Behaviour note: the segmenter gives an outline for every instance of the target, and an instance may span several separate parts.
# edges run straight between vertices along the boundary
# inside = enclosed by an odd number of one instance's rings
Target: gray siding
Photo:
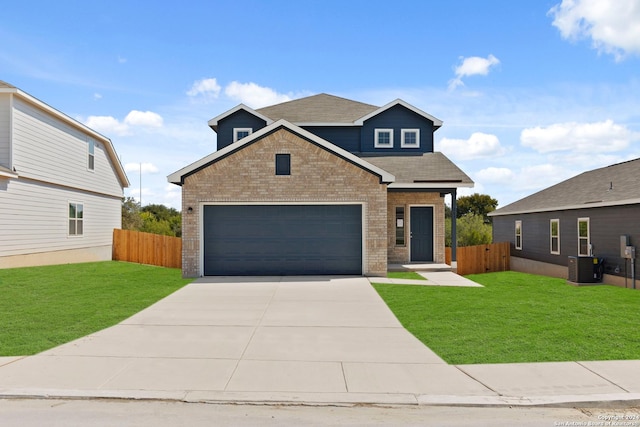
[[[108,197],[86,192],[74,191],[70,189],[20,178],[17,179],[0,180],[0,240],[0,257],[5,256],[74,249],[111,245],[113,229],[121,227],[121,202],[119,198]],[[82,203],[84,208],[84,228],[83,237],[68,236],[68,202]]]
[[[233,143],[233,128],[251,128],[253,132],[254,132],[266,126],[266,122],[250,113],[244,110],[238,110],[237,112],[223,119],[218,123],[217,138],[217,151]]]
[[[371,118],[365,122],[361,129],[361,133],[360,150],[364,152],[400,152],[404,153],[417,152],[433,152],[433,122],[415,113],[400,105],[397,105]],[[394,129],[394,145],[393,149],[376,149],[374,146],[374,130],[377,128],[389,128]],[[405,148],[401,148],[401,129],[409,129],[414,128],[420,129],[420,147],[416,149]]]
[[[559,265],[567,265],[569,256],[577,256],[578,251],[577,230],[577,224],[578,218],[590,218],[590,235],[594,256],[605,259],[605,273],[619,276],[624,275],[625,264],[624,259],[620,257],[620,235],[629,235],[631,239],[631,244],[640,250],[640,205],[622,206],[573,210],[502,216],[493,217],[493,242],[500,242],[507,241],[511,242],[511,252],[513,256]],[[550,219],[559,219],[560,231],[560,255],[550,254]],[[522,220],[522,250],[515,250],[515,220]]]
[[[95,171],[88,171],[88,135],[77,129],[72,127],[30,104],[18,98],[14,98],[13,123],[13,162],[18,174],[22,177],[30,178],[52,183],[114,196],[122,197],[123,191],[114,168],[101,142],[95,140]]]
[[[10,102],[11,96],[8,94],[0,94],[0,165],[8,168],[11,166],[10,157]]]

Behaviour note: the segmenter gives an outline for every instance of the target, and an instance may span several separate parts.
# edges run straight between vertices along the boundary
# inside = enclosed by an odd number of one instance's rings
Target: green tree
[[[156,234],[161,234],[170,236],[181,237],[181,213],[175,209],[158,204],[148,205],[142,208],[132,197],[127,197],[123,199],[122,208],[122,228]]]
[[[491,223],[491,219],[486,215],[497,208],[498,202],[496,199],[490,197],[489,195],[474,193],[473,195],[467,196],[463,196],[457,199],[457,218],[461,218],[469,214],[477,215],[482,217],[485,223]]]
[[[490,244],[492,241],[492,225],[485,223],[481,215],[468,214],[456,220],[457,247],[485,244]],[[451,220],[445,220],[445,244],[447,247],[451,247],[452,240],[451,231]]]
[[[129,230],[139,230],[143,223],[140,217],[140,207],[138,201],[137,203],[133,197],[127,197],[123,198],[122,207],[122,229]]]

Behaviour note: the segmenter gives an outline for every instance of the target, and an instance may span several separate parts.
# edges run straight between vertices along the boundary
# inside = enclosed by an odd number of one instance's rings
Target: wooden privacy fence
[[[472,274],[510,270],[510,242],[503,242],[484,245],[470,246],[457,248],[457,273],[461,275]],[[447,246],[445,254],[446,263],[451,265],[451,248]]]
[[[154,265],[172,268],[181,268],[182,262],[182,238],[154,234],[128,230],[114,229],[113,238],[113,260],[126,261],[136,263]]]

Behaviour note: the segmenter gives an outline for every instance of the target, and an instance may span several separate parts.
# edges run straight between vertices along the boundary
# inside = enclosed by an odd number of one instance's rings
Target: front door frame
[[[411,223],[412,219],[411,211],[413,207],[428,207],[432,208],[432,261],[423,261],[426,262],[434,262],[436,253],[435,249],[436,241],[435,237],[436,229],[436,204],[408,204],[408,228],[409,238],[408,251],[409,255],[408,262],[422,262],[420,261],[412,261],[412,255],[411,251],[412,245],[412,241],[413,237],[411,231]]]

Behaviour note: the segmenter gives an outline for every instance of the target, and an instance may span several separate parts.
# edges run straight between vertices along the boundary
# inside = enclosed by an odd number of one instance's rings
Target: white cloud
[[[514,179],[513,184],[518,190],[522,190],[530,192],[538,191],[550,186],[554,185],[568,178],[573,174],[563,165],[548,164],[542,164],[523,167],[519,172],[517,178]]]
[[[141,169],[143,174],[148,173],[156,173],[160,170],[154,164],[150,163],[128,163],[124,165],[124,167],[126,172],[135,172],[139,173]]]
[[[102,99],[103,96],[99,93],[94,93],[93,97],[97,100]]]
[[[636,0],[563,0],[561,4],[556,4],[547,14],[553,16],[553,24],[560,32],[563,39],[576,40],[584,38],[591,38],[593,47],[602,52],[615,55],[616,60],[621,60],[626,54],[640,54],[640,3]]]
[[[508,168],[488,167],[477,172],[474,177],[474,181],[479,181],[487,183],[500,183],[511,182],[514,178],[515,174],[512,170]]]
[[[487,75],[491,68],[499,64],[501,62],[494,55],[490,54],[487,58],[475,57],[462,58],[462,63],[455,68],[455,78],[449,81],[449,89],[452,90],[459,86],[463,86],[464,84],[461,78],[476,75]]]
[[[225,87],[225,93],[228,97],[241,102],[253,108],[258,108],[288,101],[292,99],[290,96],[284,94],[280,94],[270,88],[260,86],[252,82],[248,83],[241,83],[234,81]]]
[[[107,136],[111,135],[124,136],[131,135],[134,127],[147,128],[159,128],[163,126],[163,120],[161,116],[156,113],[148,111],[144,112],[133,110],[125,117],[123,122],[111,116],[90,116],[83,122],[89,127]]]
[[[468,139],[456,139],[442,138],[439,144],[439,150],[447,155],[459,160],[467,160],[502,155],[505,151],[501,145],[499,139],[495,135],[478,132],[474,132]]]
[[[143,111],[132,110],[125,118],[124,123],[131,126],[153,127],[156,128],[163,126],[163,118],[159,114],[149,111],[141,112]]]
[[[89,116],[84,123],[89,127],[95,130],[108,136],[114,134],[120,136],[129,135],[129,126],[119,121],[115,118],[111,116]]]
[[[194,82],[191,88],[186,94],[191,97],[195,97],[199,95],[203,95],[204,97],[209,99],[218,97],[221,90],[221,86],[217,82],[217,78],[206,78]]]
[[[554,124],[547,127],[528,128],[523,130],[520,137],[522,145],[533,149],[541,153],[545,153],[561,151],[572,151],[580,153],[591,153],[612,152],[626,149],[632,140],[638,139],[639,135],[632,132],[623,125],[618,125],[609,119],[603,122],[585,123],[570,122]]]

